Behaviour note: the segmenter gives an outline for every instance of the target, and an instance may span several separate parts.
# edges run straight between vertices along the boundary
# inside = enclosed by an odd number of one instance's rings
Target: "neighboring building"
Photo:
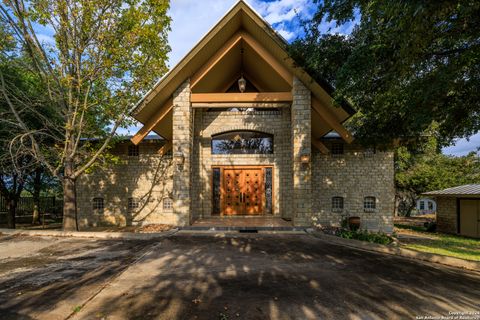
[[[421,198],[416,201],[416,208],[417,214],[423,215],[428,214],[434,214],[436,211],[436,203],[434,200],[427,198]]]
[[[469,184],[441,190],[424,193],[424,195],[435,198],[437,205],[437,212],[436,216],[437,224],[437,230],[441,232],[454,233],[471,237],[480,237],[480,184]]]
[[[394,179],[393,152],[361,148],[342,124],[355,112],[349,105],[334,107],[331,96],[331,88],[317,82],[295,64],[286,52],[286,42],[256,13],[241,0],[225,16],[138,104],[132,115],[145,126],[130,140],[119,143],[111,152],[120,156],[120,163],[82,176],[77,183],[79,225],[161,223],[186,226],[201,218],[243,216],[275,217],[291,220],[294,226],[309,226],[313,222],[337,226],[346,215],[360,216],[363,228],[391,232],[393,227]],[[145,139],[152,130],[164,139]]]

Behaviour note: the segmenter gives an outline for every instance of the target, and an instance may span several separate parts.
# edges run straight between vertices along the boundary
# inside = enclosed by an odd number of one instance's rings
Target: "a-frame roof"
[[[144,124],[157,114],[159,108],[169,103],[174,92],[185,80],[191,77],[235,35],[241,33],[249,36],[262,46],[275,59],[275,63],[279,63],[293,75],[297,76],[312,92],[313,98],[322,108],[326,108],[330,118],[327,122],[316,113],[312,113],[312,124],[314,137],[319,138],[335,128],[328,124],[334,121],[341,124],[354,112],[351,108],[336,107],[332,106],[332,99],[329,93],[331,88],[323,87],[294,62],[286,50],[287,42],[277,33],[272,28],[256,11],[243,1],[239,1],[199,42],[178,64],[174,67],[141,99],[132,112],[133,117]],[[172,121],[172,112],[170,108],[159,122],[152,127],[154,131],[167,139],[171,139]],[[262,64],[249,68],[254,70]]]

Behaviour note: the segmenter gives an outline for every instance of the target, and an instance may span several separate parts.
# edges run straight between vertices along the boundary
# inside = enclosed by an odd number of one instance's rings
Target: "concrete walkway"
[[[177,235],[164,239],[81,308],[80,312],[74,314],[73,319],[92,319],[96,317],[112,319],[226,319],[406,319],[424,315],[435,316],[447,316],[450,311],[480,311],[480,274],[403,259],[391,255],[377,254],[331,244],[307,235],[300,236],[276,235]]]
[[[413,319],[417,316],[447,316],[450,311],[480,311],[480,273],[407,259],[388,254],[370,252],[327,242],[307,234],[190,234],[180,232],[166,237],[141,241],[133,240],[4,236],[0,238],[0,319],[9,319],[210,319]]]

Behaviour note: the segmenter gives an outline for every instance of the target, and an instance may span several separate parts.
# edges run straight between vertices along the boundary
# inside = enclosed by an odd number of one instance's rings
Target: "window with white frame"
[[[97,198],[93,198],[92,205],[94,211],[102,213],[104,209],[104,199],[99,197],[95,197]]]
[[[127,206],[128,208],[128,212],[132,212],[136,210],[140,207],[140,204],[139,199],[135,198],[128,198],[128,202]]]
[[[374,211],[376,208],[376,198],[371,196],[368,196],[364,198],[364,211],[368,212],[370,211]]]
[[[343,210],[344,206],[344,199],[343,197],[335,196],[336,197],[332,197],[332,211],[339,212]]]
[[[170,198],[164,198],[163,201],[163,210],[172,210],[173,208],[173,200]]]

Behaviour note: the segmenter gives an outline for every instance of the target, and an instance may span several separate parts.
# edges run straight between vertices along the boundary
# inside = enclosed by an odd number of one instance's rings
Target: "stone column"
[[[292,93],[293,93],[293,100],[291,110],[291,119],[293,162],[293,221],[295,226],[307,226],[311,225],[312,204],[312,189],[311,128],[311,92],[298,78],[294,77]],[[301,162],[301,155],[309,156],[310,162],[307,164]]]
[[[172,148],[174,162],[183,157],[183,164],[174,163],[173,186],[173,211],[177,218],[177,225],[182,226],[190,225],[191,220],[191,168],[193,137],[193,119],[190,98],[191,94],[190,87],[190,80],[188,79],[173,93],[173,125]]]

